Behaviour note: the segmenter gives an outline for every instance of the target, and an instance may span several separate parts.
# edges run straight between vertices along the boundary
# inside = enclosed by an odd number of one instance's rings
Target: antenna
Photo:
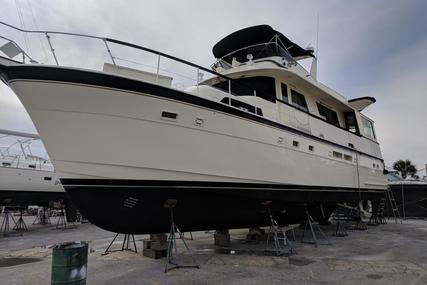
[[[319,12],[317,12],[317,25],[316,40],[316,58],[318,58],[319,42]]]
[[[317,24],[316,39],[316,43],[315,56],[312,60],[311,68],[310,69],[310,73],[311,77],[315,79],[317,82],[317,70],[318,52],[319,34],[319,14],[317,11]]]

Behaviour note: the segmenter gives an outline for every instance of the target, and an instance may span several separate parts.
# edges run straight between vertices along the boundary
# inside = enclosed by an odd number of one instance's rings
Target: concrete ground
[[[230,249],[213,246],[213,234],[202,232],[193,233],[194,240],[187,240],[201,269],[176,269],[164,274],[165,259],[154,260],[142,256],[142,239],[148,236],[135,236],[139,253],[127,252],[116,252],[103,256],[102,254],[115,234],[100,229],[90,224],[79,224],[76,228],[64,230],[55,229],[55,219],[52,225],[47,226],[31,225],[30,230],[21,236],[11,237],[0,237],[0,284],[50,284],[51,264],[51,244],[79,240],[89,241],[89,251],[87,284],[358,284],[427,284],[427,221],[419,220],[407,220],[400,224],[396,224],[392,221],[385,225],[370,227],[365,231],[348,231],[349,237],[332,237],[334,226],[322,227],[333,245],[320,244],[316,249],[312,244],[300,243],[301,230],[297,230],[297,241],[294,246],[298,254],[289,256],[272,256],[264,252],[265,243],[245,242],[246,230],[231,230],[232,243]],[[33,223],[34,217],[26,217],[27,225]],[[187,262],[191,261],[187,253],[182,260]],[[121,247],[120,240],[114,244],[115,249]]]

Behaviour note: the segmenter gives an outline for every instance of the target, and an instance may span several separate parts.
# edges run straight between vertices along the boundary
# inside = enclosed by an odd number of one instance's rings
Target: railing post
[[[50,37],[46,31],[45,34],[45,35],[47,39],[49,45],[55,61],[57,66],[59,66],[59,65],[55,52],[55,50],[54,50],[50,40]]]
[[[196,79],[197,77],[196,81],[197,95],[199,95],[199,84],[200,72],[198,67],[197,69],[197,75]]]
[[[113,64],[117,69],[117,66],[114,58],[110,49],[106,40],[107,39],[103,39],[105,45],[108,53],[109,53],[109,55],[113,63]]]
[[[228,83],[228,92],[230,96],[231,94],[231,81],[229,78]]]
[[[156,76],[156,84],[158,81],[159,75],[160,63],[160,59],[161,55],[159,53],[158,55],[157,65]]]

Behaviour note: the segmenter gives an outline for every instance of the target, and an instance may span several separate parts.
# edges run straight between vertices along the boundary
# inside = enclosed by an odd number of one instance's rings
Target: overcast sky
[[[372,96],[377,99],[377,103],[371,106],[364,112],[375,121],[377,135],[381,145],[386,165],[400,158],[413,160],[421,170],[427,162],[427,19],[425,15],[427,8],[427,1],[422,0],[404,1],[383,0],[349,1],[232,1],[228,0],[204,1],[198,0],[184,1],[116,1],[94,1],[2,0],[0,20],[21,27],[82,33],[105,36],[131,42],[155,49],[206,66],[213,62],[212,47],[219,39],[236,30],[252,25],[269,24],[303,47],[309,44],[316,46],[316,21],[319,13],[319,49],[318,80],[349,98]],[[0,85],[0,128],[35,132],[35,128],[18,99],[6,86]],[[52,61],[43,38],[30,37],[27,44],[21,34],[12,32],[8,29],[0,28],[0,35],[11,37],[40,57],[35,59]],[[87,58],[88,62],[93,62],[95,58]],[[56,42],[58,53],[60,44]],[[86,49],[82,55],[88,54]]]

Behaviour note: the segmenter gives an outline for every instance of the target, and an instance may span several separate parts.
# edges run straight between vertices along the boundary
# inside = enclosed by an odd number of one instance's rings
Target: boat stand
[[[163,207],[170,210],[170,219],[171,225],[170,232],[168,238],[168,245],[166,259],[166,263],[164,272],[166,273],[171,270],[181,268],[200,268],[195,260],[193,255],[185,240],[184,236],[182,235],[174,221],[173,209],[176,207],[178,200],[172,199],[167,199]],[[177,240],[177,233],[179,238],[183,243],[193,262],[193,265],[182,265],[178,263],[179,256],[176,242]]]
[[[42,225],[51,224],[50,218],[49,215],[49,211],[44,207],[43,206],[39,212],[38,210],[38,212],[35,219],[33,223],[33,225],[39,224]]]
[[[345,229],[345,225],[343,221],[339,220],[337,220],[337,223],[335,231],[333,234],[333,236],[338,237],[344,237],[348,236],[347,230]]]
[[[18,231],[28,231],[28,229],[24,220],[23,219],[23,209],[20,209],[20,216],[13,229],[13,230]]]
[[[291,243],[287,236],[286,232],[291,229],[295,241],[295,234],[293,228],[289,228],[280,227],[277,222],[273,217],[270,206],[271,206],[272,201],[266,201],[260,204],[266,206],[268,215],[270,220],[270,225],[269,230],[267,234],[265,251],[269,251],[268,250],[270,246],[270,241],[272,240],[274,247],[274,251],[276,256],[284,255],[284,249],[289,246],[289,254],[297,254],[296,250],[291,246]]]
[[[59,214],[59,217],[56,225],[56,229],[58,229],[65,230],[67,227],[67,223],[64,210],[61,210]]]
[[[69,223],[67,222],[65,210],[63,209],[62,208],[59,214],[58,219],[56,226],[56,229],[64,230],[76,228],[78,226],[73,222],[70,226]]]
[[[137,249],[135,240],[134,235],[135,234],[124,234],[124,237],[121,249],[111,250],[110,249],[110,248],[120,234],[121,233],[117,233],[105,251],[102,255],[106,255],[109,253],[119,251],[131,251],[137,253]],[[130,238],[132,238],[134,249],[130,248],[129,245]]]
[[[185,237],[185,232],[181,232],[180,235],[180,237],[181,239],[194,240],[192,233],[193,232],[189,232],[189,237]]]
[[[301,242],[304,243],[310,243],[314,244],[317,249],[318,243],[318,239],[315,232],[317,230],[323,238],[327,243],[328,245],[332,245],[332,244],[321,229],[318,222],[314,221],[314,220],[310,215],[307,209],[307,205],[304,205],[305,209],[306,219],[304,230],[301,238]],[[312,241],[305,241],[304,238],[307,227],[309,227],[312,235]]]
[[[357,219],[353,225],[352,229],[362,231],[367,230],[367,226],[365,222],[364,223],[361,217],[357,218]]]
[[[10,219],[13,223],[15,228],[17,224],[13,217],[13,216],[6,207],[4,210],[3,214],[4,214],[3,220],[0,229],[0,234],[1,232],[3,236],[6,237],[13,235],[21,235],[23,234],[12,233],[10,227]]]

